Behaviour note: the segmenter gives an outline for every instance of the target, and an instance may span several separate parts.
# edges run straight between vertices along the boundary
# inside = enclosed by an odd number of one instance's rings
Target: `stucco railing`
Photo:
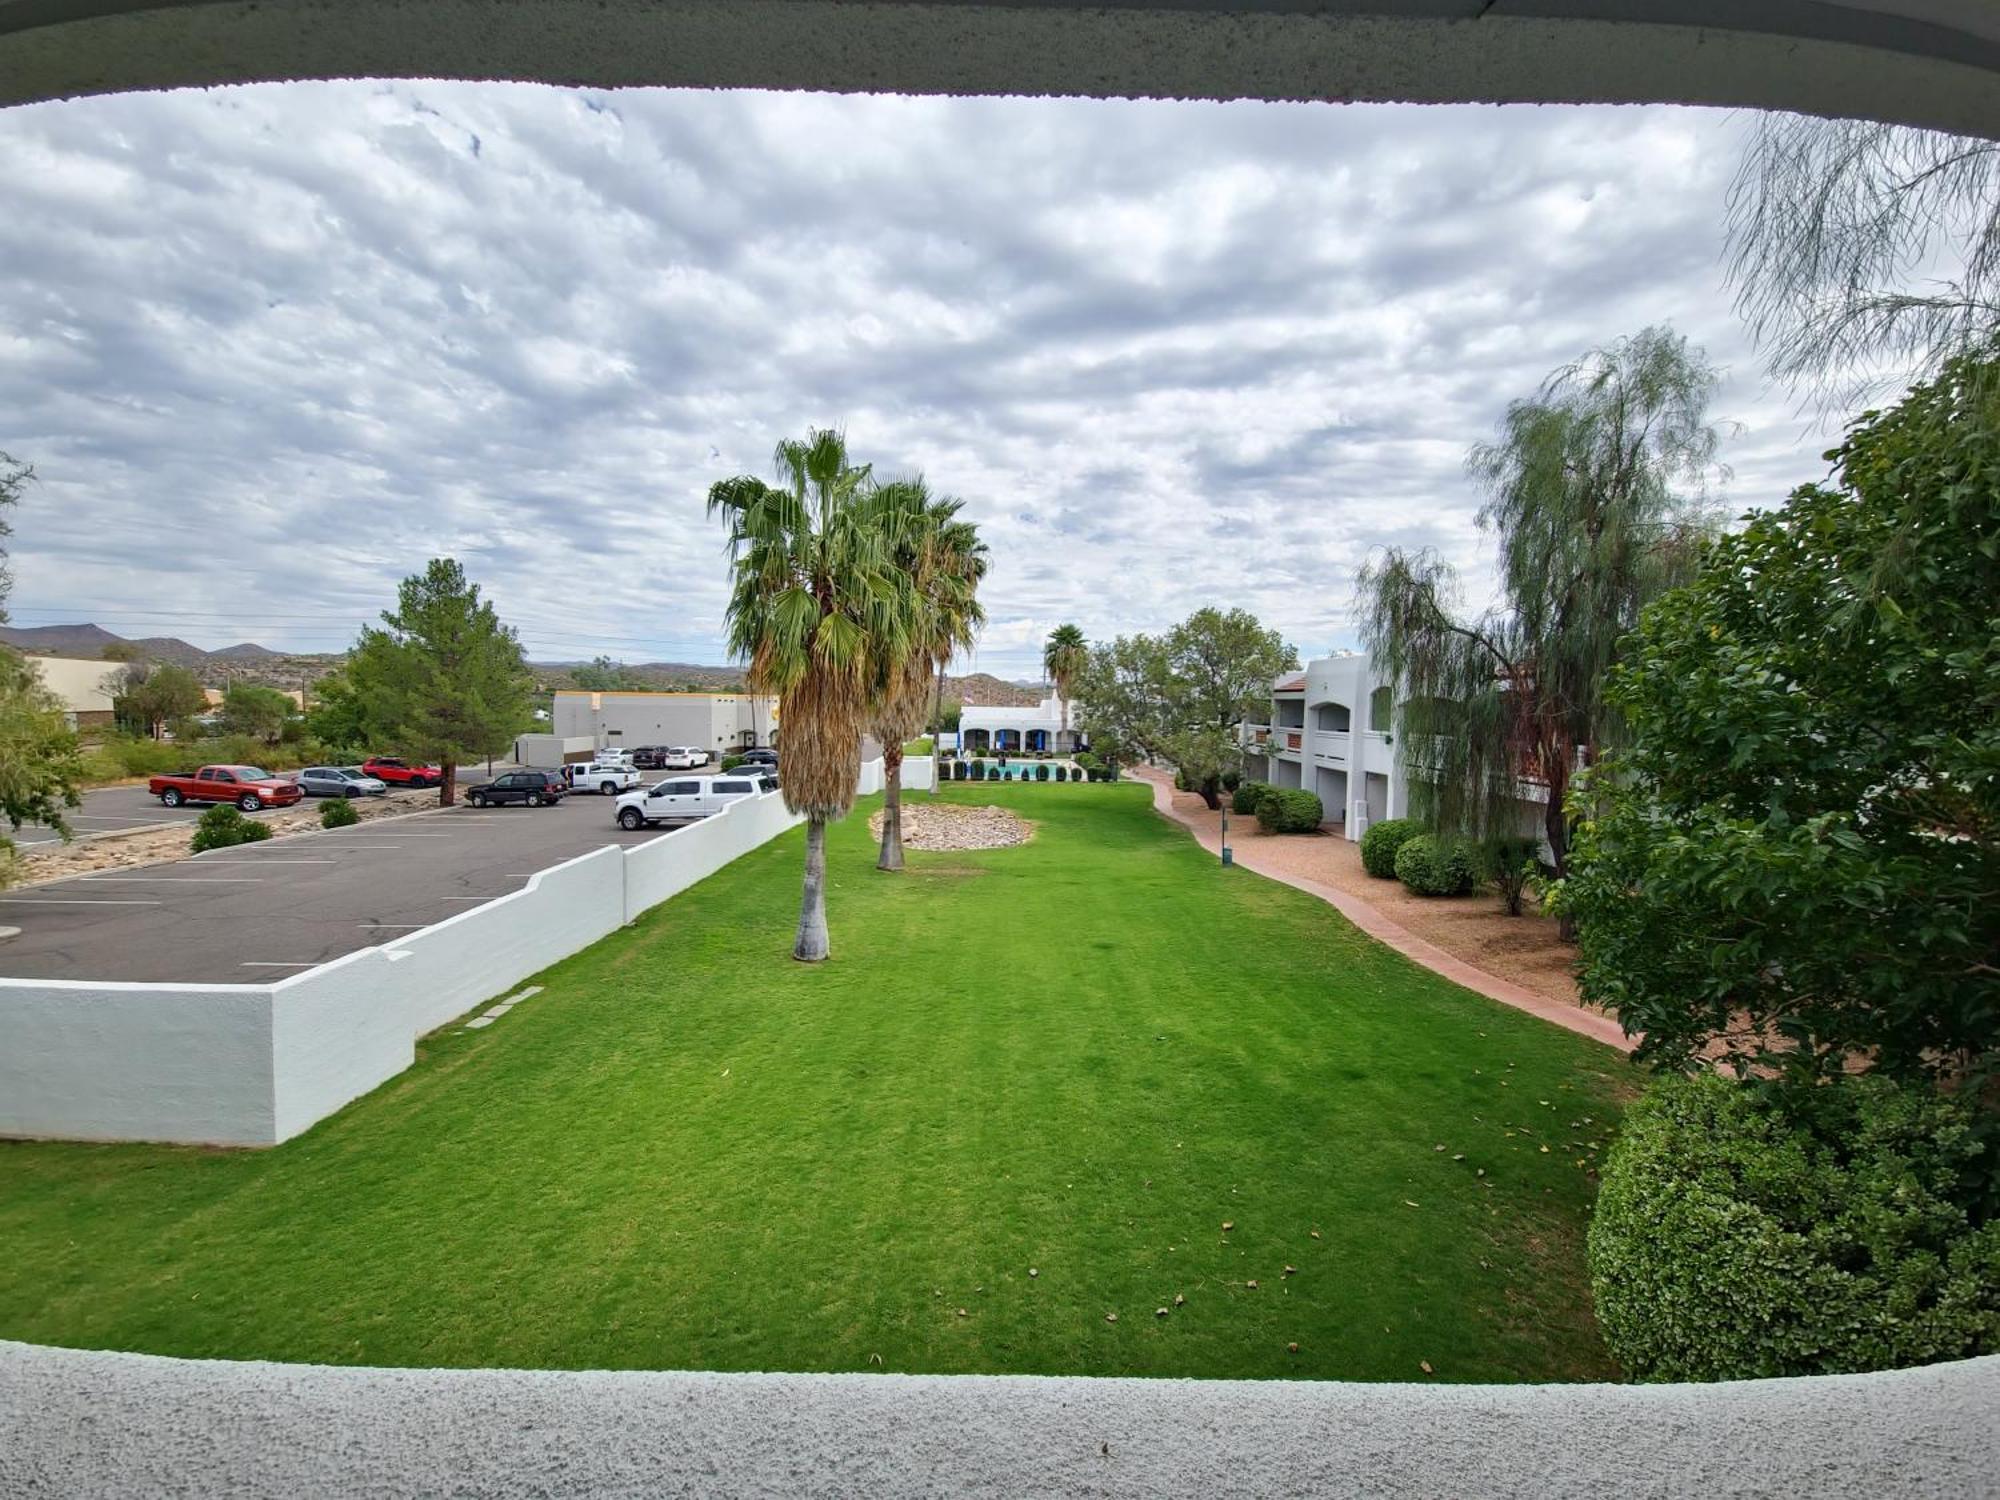
[[[0,1343],[0,1495],[451,1496],[831,1494],[863,1496],[1339,1496],[1486,1497],[1763,1496],[1861,1500],[1991,1496],[2000,1466],[2000,1357],[1883,1374],[1696,1386],[1378,1384],[1017,1377],[399,1370],[177,1360]]]

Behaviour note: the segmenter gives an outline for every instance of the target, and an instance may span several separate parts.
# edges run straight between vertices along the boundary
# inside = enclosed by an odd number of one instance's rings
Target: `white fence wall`
[[[288,1139],[410,1066],[416,1039],[590,944],[800,822],[772,792],[628,850],[608,846],[536,874],[521,890],[401,938],[267,985],[189,985],[0,980],[0,1136],[267,1146]],[[916,757],[903,763],[906,788],[929,787],[935,762]],[[882,764],[865,762],[857,786],[863,796],[882,788]]]
[[[19,980],[0,982],[0,1135],[243,1145],[271,1144],[275,1136],[272,1082],[271,987],[267,985],[179,985]]]

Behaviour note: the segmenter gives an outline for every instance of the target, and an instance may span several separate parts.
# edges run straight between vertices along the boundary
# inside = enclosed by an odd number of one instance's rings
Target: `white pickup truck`
[[[735,800],[778,789],[777,779],[768,775],[727,774],[701,778],[692,777],[670,778],[641,791],[630,792],[618,798],[616,818],[621,827],[633,831],[660,821],[692,819],[713,815]]]
[[[588,765],[574,764],[565,767],[565,773],[574,791],[581,793],[594,792],[609,796],[628,791],[641,784],[642,779],[638,771],[626,763],[614,761],[600,761]]]

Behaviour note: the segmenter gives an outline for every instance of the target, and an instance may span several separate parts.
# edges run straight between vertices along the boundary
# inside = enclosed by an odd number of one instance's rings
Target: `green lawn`
[[[791,833],[541,978],[547,990],[484,1031],[437,1033],[413,1069],[286,1146],[264,1152],[0,1142],[0,1337],[176,1354],[384,1364],[1333,1377],[1540,1381],[1612,1375],[1590,1315],[1581,1248],[1593,1178],[1627,1084],[1627,1065],[1611,1051],[1456,989],[1364,938],[1323,904],[1204,855],[1132,785],[963,785],[951,799],[1016,806],[1039,825],[1028,846],[973,855],[913,855],[907,875],[880,875],[861,812],[830,839],[832,962],[812,968],[788,960],[803,836]]]

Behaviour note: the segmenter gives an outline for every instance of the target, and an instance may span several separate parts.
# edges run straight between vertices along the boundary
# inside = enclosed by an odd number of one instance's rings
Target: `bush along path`
[[[1246,869],[1326,901],[1366,934],[1438,975],[1486,997],[1629,1054],[1637,1046],[1637,1039],[1626,1036],[1617,1020],[1598,1011],[1561,1004],[1464,961],[1402,927],[1368,903],[1348,893],[1279,868],[1260,859],[1255,845],[1233,844],[1233,861]],[[1219,841],[1200,830],[1176,810],[1171,777],[1151,768],[1136,768],[1132,774],[1152,787],[1155,811],[1186,829],[1202,847],[1219,856]]]

